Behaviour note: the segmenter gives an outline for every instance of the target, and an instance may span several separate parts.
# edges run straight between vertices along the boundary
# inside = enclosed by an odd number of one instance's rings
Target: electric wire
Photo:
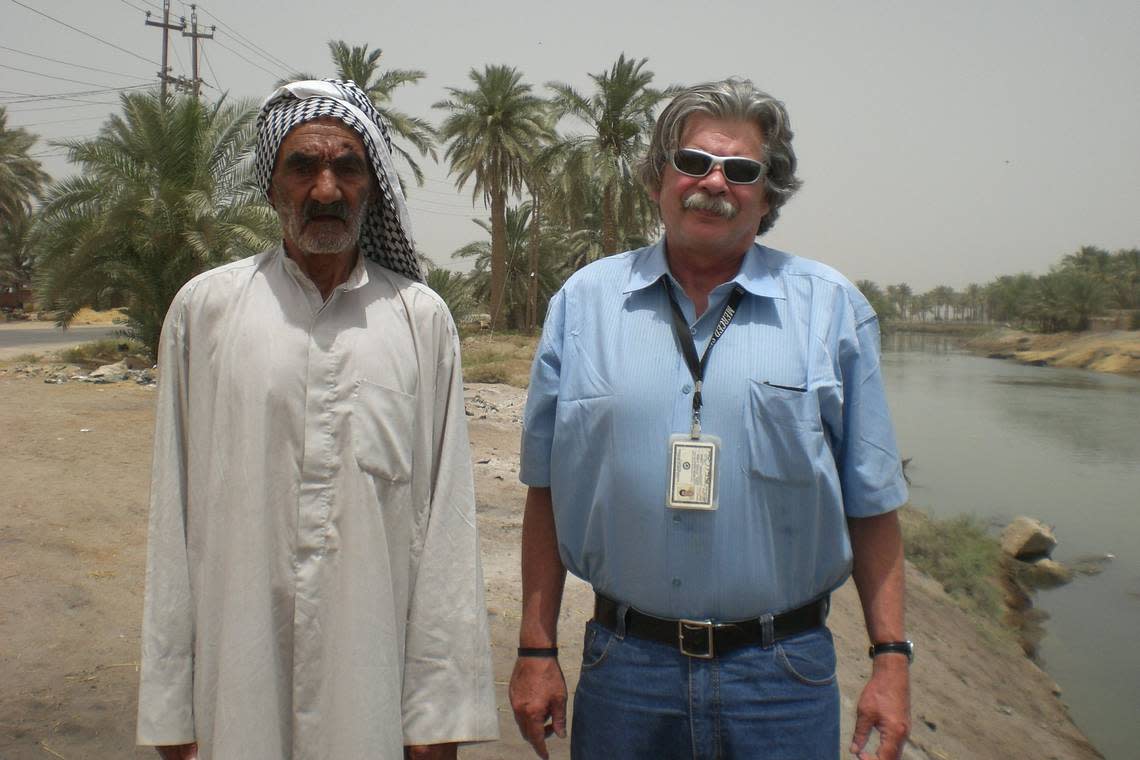
[[[266,51],[251,40],[243,35],[234,28],[223,21],[216,15],[201,5],[197,3],[197,9],[214,20],[219,25],[230,32],[233,37],[244,42],[247,47],[259,52],[266,59],[283,70],[288,72],[296,70],[294,67]]]
[[[36,76],[95,87],[102,87],[109,86],[104,83],[97,83],[46,74],[5,64],[0,63],[0,68],[12,70]]]
[[[5,50],[23,55],[69,66],[101,73],[104,73],[136,79],[149,81],[150,77],[142,77],[137,75],[114,71],[73,63],[20,50],[0,45],[0,50]]]
[[[9,1],[35,13],[54,22],[102,43],[133,56],[137,58],[153,65],[161,65],[156,61],[152,60],[117,45],[90,33],[66,23],[32,7],[27,5],[19,0],[11,0]]]

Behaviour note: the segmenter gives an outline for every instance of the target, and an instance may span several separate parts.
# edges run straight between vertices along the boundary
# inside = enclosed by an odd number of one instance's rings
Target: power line
[[[82,121],[101,120],[107,117],[104,115],[97,115],[93,116],[79,117],[65,119],[53,120],[29,123],[19,125],[22,128],[73,122]]]
[[[6,105],[28,103],[35,103],[52,100],[74,100],[85,103],[98,103],[98,101],[84,101],[77,96],[104,94],[114,92],[122,92],[140,89],[148,89],[154,85],[141,84],[128,86],[76,92],[72,93],[56,93],[44,95],[35,95],[30,93],[14,92],[13,94],[26,97],[21,100],[8,100],[2,103]]]
[[[12,111],[12,113],[19,113],[23,114],[35,111],[39,111],[69,109],[74,109],[95,106],[112,106],[117,104],[117,101],[80,101],[80,104],[73,104],[49,106],[30,108],[21,108],[17,111]]]
[[[294,70],[294,67],[271,54],[243,35],[235,29],[227,24],[207,9],[199,4],[198,7],[203,13],[211,17],[221,26],[232,34],[236,38],[245,42],[246,46],[258,51],[264,57],[276,66],[280,66],[284,71],[289,72]]]
[[[149,78],[93,67],[82,65],[44,56],[0,45],[0,49],[48,61],[78,68],[103,73],[149,81]]]
[[[96,83],[64,77],[46,74],[34,71],[12,66],[5,64],[0,64],[0,68],[7,69],[46,78],[96,87],[100,87],[107,86],[103,83]]]
[[[75,27],[40,11],[17,0],[9,0],[12,2],[45,18],[90,38],[133,56],[148,63],[157,64],[157,62],[146,58],[132,51],[126,49],[81,29]]]
[[[121,3],[139,12],[145,13],[146,9],[133,4],[127,0],[120,0]],[[159,10],[162,10],[161,6],[147,0],[143,0],[147,4]]]
[[[276,78],[280,78],[280,72],[274,72],[250,60],[234,50],[223,44],[215,38],[215,44],[237,56],[247,63],[258,68]]]
[[[214,71],[204,48],[202,50],[202,57],[214,80],[213,88],[220,90],[221,86],[219,79]]]

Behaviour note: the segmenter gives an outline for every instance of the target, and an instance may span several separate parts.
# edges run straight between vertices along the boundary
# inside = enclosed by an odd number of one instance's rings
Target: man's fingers
[[[852,739],[852,743],[849,750],[851,754],[861,756],[861,753],[867,742],[873,725],[873,719],[861,710],[858,713]]]
[[[566,699],[564,695],[562,697],[553,701],[551,705],[551,714],[552,722],[551,727],[554,733],[560,738],[565,739],[567,734],[566,731]]]
[[[531,744],[538,756],[544,760],[548,760],[549,756],[545,741],[546,736],[548,736],[541,721],[528,725],[526,730],[523,731],[524,738]]]
[[[877,760],[898,760],[901,752],[901,743],[898,736],[880,731],[879,745],[877,755]]]

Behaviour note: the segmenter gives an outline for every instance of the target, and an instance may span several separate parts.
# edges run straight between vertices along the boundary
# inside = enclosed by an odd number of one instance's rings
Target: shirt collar
[[[358,255],[354,266],[345,282],[338,288],[347,291],[357,289],[369,283],[369,278],[364,255]],[[286,271],[303,287],[307,285],[315,288],[314,284],[291,257],[285,251],[283,246],[279,246],[277,253]]]
[[[740,285],[744,290],[753,295],[778,299],[786,299],[786,293],[782,281],[779,281],[767,263],[766,248],[754,242],[746,255],[737,274],[730,282]],[[635,291],[643,290],[655,284],[663,276],[672,276],[669,270],[665,254],[665,239],[663,237],[643,255],[634,257],[623,293],[627,295]]]

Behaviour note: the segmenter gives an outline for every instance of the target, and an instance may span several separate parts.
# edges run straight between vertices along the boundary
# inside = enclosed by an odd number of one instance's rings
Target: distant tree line
[[[451,254],[473,267],[467,275],[436,267],[423,255],[428,284],[444,297],[458,322],[473,313],[488,313],[491,326],[533,330],[540,324],[549,298],[573,271],[603,256],[647,244],[660,233],[659,218],[633,167],[649,143],[657,108],[677,91],[676,87],[655,88],[647,60],[621,56],[606,69],[592,74],[588,93],[554,80],[540,96],[516,68],[496,64],[470,70],[467,88],[450,88],[434,106],[441,116],[439,126],[400,111],[393,102],[398,89],[424,79],[423,70],[381,68],[381,50],[334,40],[328,45],[336,75],[360,84],[389,124],[397,161],[418,187],[423,185],[422,160],[445,160],[456,187],[487,203],[490,219],[473,219],[484,235]],[[200,271],[269,248],[278,238],[275,216],[252,181],[255,104],[242,100],[202,103],[189,95],[123,94],[119,110],[92,139],[61,142],[81,174],[52,184],[30,152],[37,138],[23,129],[8,129],[6,111],[0,105],[0,289],[34,288],[37,303],[66,325],[81,306],[125,307],[129,332],[154,352],[166,309],[180,286]],[[884,319],[1002,321],[1048,330],[1081,329],[1107,308],[1138,308],[1138,252],[1082,248],[1045,276],[1016,275],[958,292],[945,286],[917,295],[904,283],[881,289],[870,281],[858,283]],[[409,196],[417,193],[402,174],[400,182]]]
[[[1076,252],[1065,256],[1046,274],[1038,276],[1027,273],[1000,276],[985,285],[971,284],[959,291],[949,286],[939,286],[918,294],[906,283],[888,285],[884,288],[869,280],[859,280],[856,285],[872,304],[882,320],[998,323],[1046,332],[1088,330],[1093,318],[1118,310],[1132,312],[1130,328],[1140,330],[1140,247],[1111,252],[1094,246],[1083,246]]]

